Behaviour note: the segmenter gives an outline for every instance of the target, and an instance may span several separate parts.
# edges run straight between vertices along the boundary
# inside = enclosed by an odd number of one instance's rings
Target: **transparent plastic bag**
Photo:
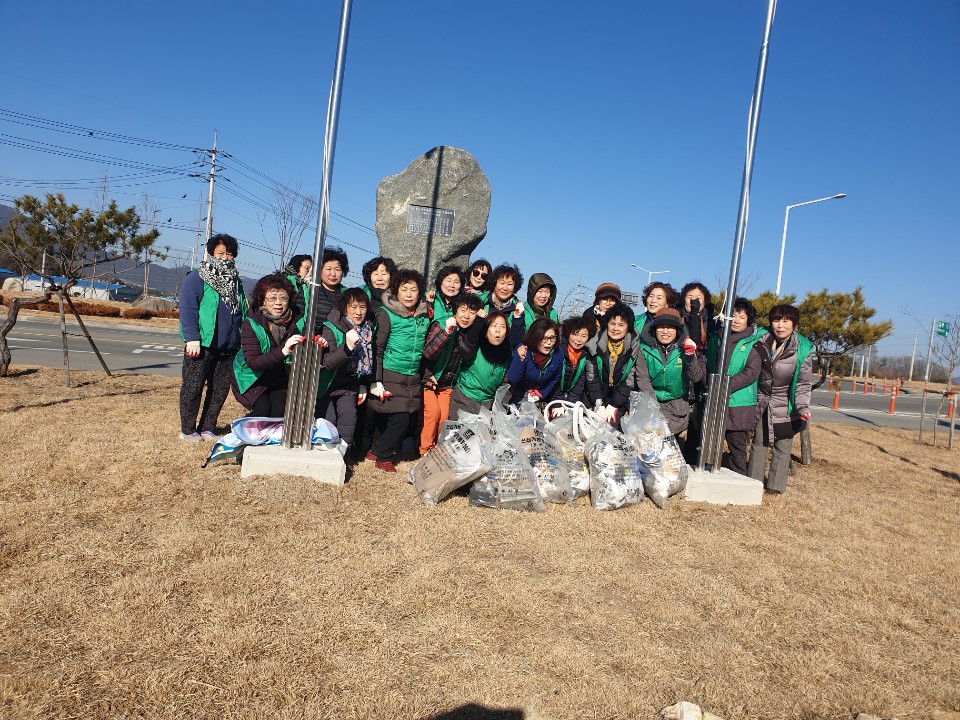
[[[590,476],[583,445],[576,437],[574,431],[574,413],[568,412],[547,423],[546,431],[552,434],[562,454],[568,472],[573,498],[577,498],[587,495],[590,490]]]
[[[676,438],[672,435],[655,397],[644,392],[632,392],[630,399],[630,414],[623,424],[624,433],[635,449],[641,464],[644,491],[659,508],[663,508],[667,498],[683,490],[686,485],[688,470]]]
[[[494,461],[489,449],[490,445],[489,438],[481,427],[465,426],[450,434],[413,465],[409,473],[409,478],[420,497],[428,504],[434,505],[455,490],[494,468]]]
[[[585,452],[589,466],[591,505],[598,510],[610,510],[642,502],[643,494],[642,464],[632,443],[622,434],[611,429],[605,429],[589,439],[585,445]]]
[[[545,511],[545,505],[528,459],[516,440],[501,432],[493,444],[493,468],[484,476],[474,481],[469,492],[469,503],[474,506],[540,512]]]
[[[671,433],[668,424],[661,411],[659,403],[655,396],[641,391],[635,391],[630,393],[629,412],[621,424],[624,433],[628,437],[645,433],[654,433],[663,438],[669,437]]]
[[[646,471],[643,480],[644,491],[657,506],[662,509],[668,497],[675,495],[685,488],[689,471],[677,441],[672,435],[664,441],[654,434],[648,434],[660,440],[659,449],[654,455],[639,449],[641,445],[648,445],[640,438],[635,438],[633,444],[638,448],[641,461]]]

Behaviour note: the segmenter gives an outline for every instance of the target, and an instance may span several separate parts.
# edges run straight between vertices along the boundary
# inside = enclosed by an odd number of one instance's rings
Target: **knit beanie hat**
[[[605,297],[612,297],[618,302],[622,299],[621,290],[618,285],[611,283],[601,283],[597,288],[595,294],[595,302]]]
[[[658,311],[650,323],[651,327],[655,328],[659,326],[665,326],[672,327],[679,331],[684,327],[678,310],[671,308],[664,308]]]

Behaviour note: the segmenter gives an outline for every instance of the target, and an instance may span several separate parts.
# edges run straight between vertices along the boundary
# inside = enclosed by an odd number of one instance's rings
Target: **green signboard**
[[[950,325],[946,322],[942,321],[936,321],[936,335],[946,337],[950,329]]]

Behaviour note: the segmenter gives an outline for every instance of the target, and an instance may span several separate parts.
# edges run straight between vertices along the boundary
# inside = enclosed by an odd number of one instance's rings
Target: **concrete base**
[[[287,448],[277,445],[248,446],[244,451],[241,469],[241,477],[277,474],[291,475],[308,478],[324,483],[343,486],[345,482],[345,463],[340,453],[335,450],[311,450],[307,451],[297,448]]]
[[[720,468],[714,472],[710,472],[693,469],[689,473],[684,496],[687,500],[717,504],[750,505],[761,505],[764,488],[762,482],[739,474],[725,468]]]

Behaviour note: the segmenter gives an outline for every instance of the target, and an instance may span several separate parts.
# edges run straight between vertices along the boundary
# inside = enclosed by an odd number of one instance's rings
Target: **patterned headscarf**
[[[236,314],[239,310],[239,299],[240,287],[239,274],[236,268],[234,260],[214,257],[200,261],[198,272],[201,279],[218,293],[223,303],[230,308],[232,314]]]

